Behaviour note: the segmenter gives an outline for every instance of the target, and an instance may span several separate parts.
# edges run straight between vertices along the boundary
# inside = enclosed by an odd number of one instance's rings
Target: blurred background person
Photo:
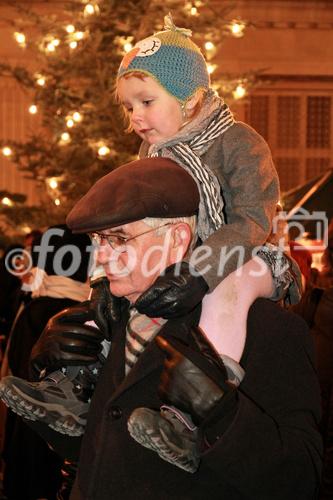
[[[315,343],[315,350],[316,366],[321,390],[322,412],[321,429],[324,445],[324,461],[321,490],[319,500],[327,500],[333,498],[333,223],[331,222],[329,227],[328,236],[328,245],[323,254],[322,259],[322,269],[317,275],[315,279],[302,298],[299,304],[292,306],[292,310],[303,317],[307,321]]]
[[[22,262],[22,254],[23,246],[19,244],[13,244],[6,249],[3,256],[0,260],[0,334],[5,338],[8,336],[11,326],[16,314],[19,304],[19,299],[21,287],[21,281],[16,272],[18,268],[19,262]]]
[[[306,247],[306,246],[301,244],[297,241],[289,240],[290,256],[298,263],[301,273],[302,278],[303,294],[310,288],[312,288],[316,282],[318,273],[318,270],[312,266],[313,262],[312,254]]]
[[[322,268],[320,272],[316,281],[316,286],[323,288],[326,288],[333,285],[333,218],[330,222],[328,229],[327,246],[322,256],[321,260]]]
[[[38,266],[38,258],[42,255],[46,256],[45,263],[40,258],[41,268],[31,270],[31,282],[32,296],[17,318],[12,332],[8,354],[9,371],[14,375],[29,379],[29,357],[32,348],[50,318],[60,311],[88,298],[90,288],[87,282],[90,240],[87,235],[73,235],[66,225],[53,226],[46,231],[39,244],[34,243],[31,252],[33,264]],[[5,465],[4,469],[3,490],[8,500],[35,500],[40,499],[55,500],[63,479],[61,471],[63,462],[34,431],[29,428],[20,416],[8,411],[5,434],[3,457]],[[74,253],[69,252],[69,244],[79,252],[79,260],[74,263]],[[73,267],[73,273],[69,275],[65,272]]]

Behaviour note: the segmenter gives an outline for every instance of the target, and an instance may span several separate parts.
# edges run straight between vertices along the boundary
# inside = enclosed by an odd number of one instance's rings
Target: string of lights
[[[28,30],[15,29],[13,36],[19,47],[23,50],[34,48],[44,65],[32,75],[31,91],[34,95],[27,111],[33,116],[39,117],[41,122],[54,120],[53,136],[52,140],[56,148],[73,148],[80,140],[88,149],[93,161],[107,164],[117,157],[116,146],[111,134],[98,135],[97,127],[92,126],[96,109],[90,98],[91,92],[89,88],[85,92],[81,92],[79,81],[72,95],[68,92],[70,76],[66,77],[67,88],[59,77],[60,69],[59,59],[71,61],[76,53],[82,55],[95,36],[103,14],[103,0],[83,0],[74,3],[81,6],[68,22],[57,22],[50,26],[50,30],[33,40]],[[252,82],[245,77],[214,80],[214,74],[219,67],[215,59],[219,49],[219,40],[214,32],[210,38],[208,29],[201,41],[202,49],[206,58],[208,71],[212,78],[212,86],[234,100],[242,100],[248,93]],[[35,176],[46,184],[46,192],[56,208],[67,202],[64,190],[65,185],[71,184],[65,171],[61,176],[51,169],[44,168],[43,173]],[[221,37],[228,36],[239,38],[244,36],[249,23],[239,18],[219,20]],[[124,24],[123,34],[114,34],[112,42],[119,58],[132,49],[135,43],[134,37],[129,35]],[[196,1],[185,1],[183,5],[183,15],[198,19],[202,14],[202,9],[207,9],[208,2]],[[18,162],[20,153],[13,144],[2,144],[2,153],[7,159]],[[48,104],[53,99],[52,105],[46,110]],[[69,71],[70,61],[65,71]],[[60,151],[59,156],[63,155]]]

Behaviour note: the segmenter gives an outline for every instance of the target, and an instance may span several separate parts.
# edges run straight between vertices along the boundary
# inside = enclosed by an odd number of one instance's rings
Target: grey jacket
[[[265,140],[250,126],[241,122],[236,122],[231,127],[214,141],[202,156],[203,162],[210,167],[220,183],[224,204],[225,216],[227,224],[223,226],[204,242],[210,248],[208,257],[196,262],[195,267],[204,277],[211,291],[229,274],[251,259],[253,249],[265,243],[271,231],[271,222],[276,210],[276,205],[279,199],[279,182],[276,170],[273,163],[270,150]],[[140,150],[140,157],[148,155],[148,143],[143,143]],[[239,252],[233,252],[236,246],[241,246],[244,250],[244,259],[239,261]],[[228,256],[231,251],[230,256],[223,260],[223,256]]]

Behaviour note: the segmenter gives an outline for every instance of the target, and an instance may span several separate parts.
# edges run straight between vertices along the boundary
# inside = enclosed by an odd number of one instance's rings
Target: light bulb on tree
[[[206,59],[209,60],[210,60],[215,56],[216,52],[217,49],[215,45],[212,41],[209,40],[205,42],[204,47],[206,51]]]
[[[63,132],[60,137],[60,139],[59,144],[62,145],[69,144],[67,143],[71,142],[71,137],[69,133],[67,132]]]
[[[20,32],[14,32],[14,37],[17,42],[21,47],[25,47],[26,45],[26,38],[24,34]]]
[[[81,31],[77,31],[73,33],[73,36],[74,40],[79,41],[84,39],[85,35],[85,33]]]
[[[77,112],[74,112],[72,115],[72,117],[74,121],[79,123],[80,122],[81,122],[83,118],[81,113]]]
[[[53,177],[53,178],[48,179],[48,184],[51,189],[56,189],[58,187],[58,183],[57,179]]]
[[[42,75],[38,75],[36,76],[37,80],[36,78],[36,83],[40,86],[44,86],[46,82],[45,76],[44,78]]]
[[[98,15],[100,12],[99,6],[96,4],[88,3],[85,7],[83,13],[84,17],[87,17],[93,15]]]
[[[6,146],[2,148],[2,154],[6,157],[8,157],[12,155],[12,149],[10,147]]]
[[[1,201],[2,204],[6,206],[10,206],[9,207],[13,206],[13,202],[10,198],[6,197],[3,197]]]
[[[46,46],[46,51],[49,52],[54,52],[56,48],[56,46],[51,42],[49,42]]]
[[[65,29],[66,29],[66,32],[70,34],[70,33],[74,33],[75,32],[75,28],[74,25],[70,24],[68,25],[67,25]]]
[[[25,224],[19,227],[19,228],[23,234],[27,234],[31,232],[32,230],[33,229],[29,226]]]
[[[36,105],[34,104],[33,104],[29,106],[29,113],[32,114],[36,114],[38,111],[38,109]]]
[[[83,10],[84,16],[89,16],[94,14],[95,13],[95,9],[93,4],[89,3],[84,7],[84,12]]]
[[[207,66],[208,73],[211,74],[216,70],[217,66],[218,65],[214,64],[208,63]]]
[[[57,198],[54,200],[54,204],[57,206],[60,206],[61,203],[59,198]]]
[[[133,46],[134,45],[130,42],[126,42],[123,47],[125,52],[127,53],[128,52],[131,50],[132,50]]]
[[[60,40],[56,38],[55,38],[51,35],[47,35],[41,44],[41,49],[46,51],[47,52],[55,52],[56,48],[60,45]]]
[[[98,148],[98,154],[100,157],[104,157],[110,154],[110,148],[108,146],[104,145],[103,145]]]
[[[184,7],[184,8],[189,14],[193,16],[197,16],[198,15],[198,11],[195,2],[187,1]]]
[[[229,29],[232,35],[237,38],[243,37],[245,32],[246,24],[244,21],[234,19],[236,20],[232,20],[229,25]]]
[[[240,83],[239,83],[232,93],[233,96],[235,100],[237,100],[241,99],[245,96],[247,92],[245,87],[244,84]]]
[[[214,43],[210,41],[206,41],[204,46],[207,51],[210,51],[214,49],[215,47]]]

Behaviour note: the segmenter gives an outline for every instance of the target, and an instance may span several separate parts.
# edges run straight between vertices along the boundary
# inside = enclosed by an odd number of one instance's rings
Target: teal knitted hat
[[[133,49],[124,56],[118,71],[118,79],[126,74],[137,71],[141,72],[153,78],[169,93],[182,103],[189,99],[199,89],[208,89],[210,81],[206,63],[202,54],[198,46],[190,40],[192,34],[190,30],[178,28],[174,25],[170,14],[164,18],[165,24],[165,31],[158,32],[153,35],[138,42]]]

